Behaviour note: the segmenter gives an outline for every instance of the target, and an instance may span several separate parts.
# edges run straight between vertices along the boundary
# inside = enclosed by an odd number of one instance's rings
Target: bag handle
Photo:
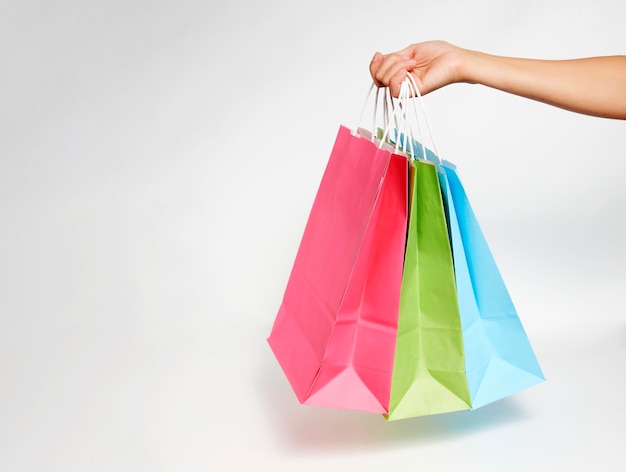
[[[376,89],[374,101],[374,108],[371,119],[371,140],[375,143],[378,139],[376,132],[378,128],[378,122],[382,113],[382,124],[381,129],[385,130],[389,125],[391,119],[396,120],[395,107],[389,89],[377,87],[373,81],[367,94],[357,125],[352,131],[352,135],[358,135],[358,130],[361,129],[365,114],[370,103],[373,90]],[[383,91],[381,95],[381,90]]]
[[[396,124],[396,128],[392,130],[392,122],[388,121],[382,140],[384,143],[392,131],[394,132],[395,148],[397,153],[401,148],[403,152],[413,159],[415,155],[413,144],[413,133],[410,110],[412,104],[414,109],[415,123],[417,126],[417,132],[425,152],[423,144],[422,133],[419,118],[413,103],[410,99],[416,96],[416,92],[409,81],[405,80],[401,85],[399,94],[394,106],[394,120]]]
[[[352,131],[352,135],[356,136],[361,126],[365,112],[369,103],[372,92],[374,90],[375,84],[372,82],[365,99],[363,107],[356,127]],[[375,106],[373,116],[374,124],[376,120],[376,111],[378,100],[378,90],[376,91]]]
[[[394,102],[388,87],[377,87],[373,81],[370,86],[359,119],[357,126],[351,133],[357,135],[362,122],[373,92],[376,87],[372,118],[371,139],[374,143],[378,139],[376,134],[381,98],[381,88],[384,89],[382,101],[383,134],[378,143],[378,147],[382,148],[393,129],[395,136],[395,152],[402,151],[414,159],[413,138],[414,134],[411,124],[411,116],[416,127],[424,158],[427,158],[426,148],[423,137],[420,116],[416,103],[418,102],[424,122],[435,156],[439,155],[425,107],[423,97],[412,74],[408,74],[401,85],[399,96]],[[395,129],[391,128],[395,123]]]
[[[401,88],[398,99],[398,108],[402,111],[403,127],[402,126],[403,131],[396,139],[398,142],[402,137],[403,148],[404,152],[410,155],[411,159],[415,159],[414,141],[413,136],[414,134],[411,126],[410,115],[410,105],[413,105],[416,125],[420,143],[422,144],[423,153],[425,153],[424,141],[422,135],[422,130],[420,125],[419,116],[416,112],[416,109],[411,98],[415,97],[415,90],[408,81],[405,80],[401,85]],[[407,140],[409,144],[409,150],[406,145]]]
[[[433,135],[432,130],[425,107],[423,97],[420,92],[419,88],[413,76],[409,73],[405,79],[405,82],[408,82],[413,93],[411,100],[413,104],[414,113],[419,127],[419,114],[415,105],[415,97],[419,103],[426,128],[431,143],[433,147],[434,154],[440,159],[435,140]],[[420,139],[423,149],[424,158],[428,157],[427,156],[423,140]]]

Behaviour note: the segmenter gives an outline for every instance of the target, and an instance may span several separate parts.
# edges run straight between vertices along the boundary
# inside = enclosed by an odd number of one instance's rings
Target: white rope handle
[[[352,134],[355,135],[357,134],[363,120],[364,115],[370,100],[370,98],[375,87],[374,81],[372,83],[367,94],[357,125],[352,131]],[[378,89],[376,92],[376,96],[375,100],[376,102],[373,117],[375,124],[376,118],[376,108],[378,100]]]
[[[413,81],[407,79],[402,83],[406,85],[406,89],[410,92],[404,101],[405,113],[409,123],[407,127],[410,131],[410,125],[411,109],[413,112],[413,117],[417,128],[417,132],[422,150],[423,157],[426,158],[426,149],[423,137],[419,114],[415,105],[415,98],[419,96],[419,90]],[[405,139],[410,139],[413,144],[413,133],[412,133]],[[415,158],[414,152],[411,157]]]
[[[376,88],[374,95],[374,107],[371,119],[371,128],[370,132],[372,141],[375,142],[380,139],[377,135],[378,125],[378,121],[382,118],[382,123],[381,130],[388,130],[391,125],[395,123],[397,128],[399,118],[396,111],[396,105],[394,105],[389,88],[385,87],[378,87],[372,82],[367,94],[365,102],[361,111],[357,125],[352,131],[352,134],[356,136],[362,128],[362,124],[367,110],[370,103],[374,88]],[[380,140],[379,147],[383,147],[388,133],[384,133],[384,137]],[[381,95],[381,89],[385,91]]]
[[[434,139],[431,126],[426,111],[423,98],[412,74],[408,73],[405,81],[408,79],[412,86],[415,91],[416,95],[418,99],[424,120],[429,136],[431,143],[433,147],[434,154],[440,159],[435,140]],[[425,159],[427,156],[425,147],[422,139],[423,154]],[[414,107],[416,118],[419,124],[419,119],[416,107]]]
[[[413,134],[411,127],[409,112],[409,101],[412,91],[410,85],[406,82],[402,83],[398,100],[398,106],[401,111],[402,123],[400,129],[397,129],[396,144],[396,149],[397,151],[400,140],[402,141],[402,151],[414,159]]]
[[[439,155],[428,118],[421,93],[413,75],[408,73],[401,85],[400,92],[395,103],[391,96],[389,88],[385,87],[382,106],[383,134],[378,143],[378,147],[382,148],[391,132],[395,133],[394,139],[396,152],[402,151],[415,160],[414,145],[414,133],[411,127],[411,115],[414,119],[424,159],[427,159],[427,151],[423,136],[420,115],[414,102],[418,101],[424,121],[435,156]],[[379,117],[380,95],[380,88],[372,82],[367,94],[365,102],[361,112],[357,126],[351,133],[357,135],[372,95],[374,88],[376,88],[372,120],[371,139],[374,143],[377,139],[377,122]]]
[[[384,132],[379,145],[379,148],[382,148],[383,144],[385,143],[390,132],[391,131],[392,123],[396,122],[396,134],[400,133],[399,132],[398,128],[402,128],[404,121],[402,113],[402,108],[399,103],[402,103],[403,97],[406,93],[406,86],[402,84],[398,100],[393,108],[393,112],[391,117],[384,128]],[[399,149],[399,140],[397,135],[395,138],[396,143],[395,145],[396,153]]]
[[[410,109],[414,109],[418,133],[425,155],[425,150],[422,137],[421,128],[419,124],[419,116],[411,99],[416,96],[416,91],[410,82],[405,80],[401,85],[400,91],[394,107],[393,119],[388,121],[382,138],[381,145],[385,143],[392,130],[394,133],[392,140],[395,140],[395,151],[398,152],[401,150],[413,160],[415,157],[414,144]],[[396,126],[392,129],[394,122]]]

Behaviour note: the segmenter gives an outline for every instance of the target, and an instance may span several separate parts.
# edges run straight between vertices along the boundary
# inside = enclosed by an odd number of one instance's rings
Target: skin
[[[453,83],[466,83],[479,84],[582,114],[626,120],[626,56],[605,56],[563,60],[541,60],[498,56],[461,48],[443,41],[429,41],[411,45],[399,51],[384,55],[376,52],[370,64],[370,71],[375,84],[380,87],[389,87],[393,96],[397,96],[402,82],[408,73],[412,74],[423,95]]]

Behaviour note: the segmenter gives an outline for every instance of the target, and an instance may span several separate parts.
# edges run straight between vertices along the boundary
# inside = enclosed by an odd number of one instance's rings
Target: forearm
[[[460,74],[463,81],[471,83],[479,83],[497,89],[573,111],[590,115],[622,119],[626,119],[626,56],[612,56],[565,60],[542,60],[515,58],[496,56],[474,51],[465,50]]]

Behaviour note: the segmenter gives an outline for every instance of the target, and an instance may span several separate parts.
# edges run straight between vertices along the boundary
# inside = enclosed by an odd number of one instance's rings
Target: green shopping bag
[[[399,310],[398,327],[389,408],[385,418],[391,420],[471,409],[470,394],[465,369],[464,346],[453,264],[446,220],[436,166],[428,161],[416,160],[411,162],[410,173],[409,222]]]

